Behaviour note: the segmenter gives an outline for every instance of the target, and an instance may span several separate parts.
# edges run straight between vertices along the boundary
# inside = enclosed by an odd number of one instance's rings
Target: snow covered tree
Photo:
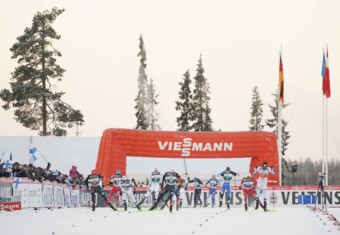
[[[270,111],[273,117],[274,118],[268,119],[266,121],[266,126],[267,126],[273,130],[277,137],[278,133],[278,93],[274,93],[272,94],[275,98],[274,99],[274,104],[276,105],[269,105]],[[284,157],[285,153],[286,149],[287,151],[287,145],[288,147],[289,143],[288,141],[291,136],[288,130],[287,131],[287,126],[288,122],[283,119],[282,120],[282,135],[281,152]],[[282,109],[286,108],[290,103],[283,105]]]
[[[146,53],[144,45],[144,43],[142,35],[139,38],[139,52],[137,56],[140,57],[139,75],[138,80],[138,91],[137,96],[135,99],[136,104],[135,108],[137,111],[135,114],[137,121],[136,129],[140,129],[145,130],[149,129],[150,124],[149,121],[150,120],[149,115],[149,104],[148,85],[148,81],[146,73]]]
[[[193,110],[193,120],[192,129],[197,132],[206,131],[213,131],[212,124],[212,119],[210,118],[210,114],[211,110],[209,106],[210,97],[209,96],[210,93],[209,88],[209,84],[206,79],[204,75],[204,69],[202,63],[202,57],[200,54],[196,76],[194,78],[195,83],[195,87],[193,91],[193,96],[192,101],[194,109]]]
[[[159,101],[158,103],[157,99],[159,95],[160,94],[156,94],[155,87],[153,81],[153,80],[151,77],[148,87],[149,105],[149,116],[150,130],[161,130],[161,128],[158,123],[158,119],[159,115],[156,111],[155,106],[158,105]]]
[[[9,49],[13,53],[12,58],[17,59],[19,66],[15,68],[11,78],[11,90],[5,89],[1,90],[0,97],[5,103],[2,107],[7,110],[13,107],[14,109],[15,120],[23,125],[24,127],[39,131],[39,135],[44,136],[50,135],[63,136],[67,135],[67,128],[71,128],[74,126],[81,126],[84,122],[82,113],[74,108],[60,99],[66,93],[59,91],[55,91],[56,85],[51,83],[54,81],[61,81],[65,70],[56,63],[56,57],[61,57],[61,52],[53,47],[53,40],[59,40],[61,36],[57,34],[52,25],[58,16],[64,12],[64,9],[53,8],[51,11],[37,12],[33,19],[32,26],[25,29],[23,35],[17,37],[17,42]]]
[[[252,90],[252,97],[251,114],[250,112],[251,116],[250,122],[249,120],[251,126],[248,128],[252,131],[262,131],[264,127],[263,123],[262,125],[263,109],[263,103],[260,96],[257,86],[255,86]]]
[[[178,117],[177,118],[177,124],[178,128],[177,131],[190,131],[191,129],[191,122],[193,119],[192,114],[193,110],[192,101],[192,93],[190,87],[191,82],[189,70],[187,70],[183,76],[183,82],[179,83],[180,87],[179,96],[180,101],[176,101],[176,110],[180,112],[180,116]]]

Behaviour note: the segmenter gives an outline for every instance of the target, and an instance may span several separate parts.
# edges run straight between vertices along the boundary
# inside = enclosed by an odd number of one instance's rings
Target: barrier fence
[[[75,207],[90,206],[90,193],[85,189],[73,189],[64,184],[61,184],[49,182],[39,183],[41,182],[34,182],[28,179],[24,178],[0,178],[0,204],[2,204],[3,209],[8,209],[11,207],[11,203],[20,202],[20,208],[27,208],[54,207],[58,208],[69,207]],[[11,209],[17,209],[16,207]]]
[[[57,208],[70,207],[88,207],[91,203],[91,196],[88,190],[77,188],[73,189],[64,184],[48,182],[41,183],[32,181],[25,178],[0,178],[0,209],[11,209],[15,210],[23,208],[28,208],[53,207]],[[269,206],[292,206],[302,204],[321,204],[321,192],[318,192],[318,186],[277,186],[275,187],[268,187],[267,194],[267,198]],[[340,206],[340,186],[326,186],[324,195],[327,204],[331,206]],[[230,202],[231,206],[243,206],[243,196],[242,191],[238,187],[232,186]],[[183,202],[183,207],[192,207],[194,203],[194,187],[187,187]],[[138,202],[142,199],[143,195],[148,189],[145,187],[137,187],[135,190],[135,196]],[[202,187],[201,199],[205,203],[208,196],[209,187]],[[97,206],[101,206],[105,204],[103,198],[96,196],[96,202]],[[151,206],[152,202],[151,198],[147,198],[142,205],[145,207]],[[108,196],[110,187],[105,187],[104,190]],[[219,199],[219,194],[216,194],[216,206]],[[223,205],[226,205],[226,196],[223,200]]]

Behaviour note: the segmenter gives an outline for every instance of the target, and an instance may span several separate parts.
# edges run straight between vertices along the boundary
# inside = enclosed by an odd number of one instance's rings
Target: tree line
[[[1,89],[0,98],[6,103],[2,106],[6,111],[13,107],[15,120],[27,128],[38,131],[38,135],[45,136],[51,135],[60,136],[67,136],[67,129],[76,127],[76,135],[80,134],[78,128],[84,124],[84,117],[80,110],[74,108],[61,99],[65,93],[61,91],[56,91],[54,82],[61,81],[65,70],[57,64],[57,57],[63,56],[53,45],[53,41],[61,39],[52,26],[57,17],[63,13],[64,9],[55,8],[50,11],[38,12],[33,17],[32,27],[24,29],[24,34],[18,37],[16,43],[9,49],[12,53],[12,59],[17,59],[18,65],[12,73],[10,85],[12,89]],[[176,119],[177,125],[177,131],[220,131],[213,128],[213,121],[211,117],[210,98],[210,86],[204,70],[202,55],[199,56],[196,70],[192,78],[189,68],[184,72],[179,86],[178,99],[174,105],[175,110],[179,113]],[[135,111],[136,122],[135,129],[148,130],[162,130],[158,122],[159,116],[157,109],[159,95],[156,91],[154,80],[147,75],[147,56],[143,35],[139,36],[139,50],[137,56],[140,60],[137,80],[138,88],[135,100]],[[263,119],[263,104],[258,87],[254,86],[252,90],[252,99],[250,109],[249,131],[262,131],[266,127],[277,135],[278,121],[278,90],[272,94],[274,98],[273,105],[269,105],[271,118]],[[315,181],[314,176],[302,182],[296,180],[303,180],[302,173],[306,167],[313,167],[317,173],[319,162],[310,163],[310,158],[299,162],[299,170],[295,173],[294,180],[300,184],[306,184],[311,181]],[[282,119],[282,135],[281,150],[284,157],[289,144],[289,140],[291,136],[287,127],[289,122]],[[333,168],[338,169],[338,161],[329,162],[329,173]],[[284,174],[286,183],[292,182],[291,174]],[[337,178],[330,174],[329,182]],[[312,175],[310,171],[306,171],[306,175]],[[291,104],[282,105],[284,109]]]
[[[312,161],[310,157],[302,159],[298,161],[288,160],[287,165],[283,164],[282,167],[282,172],[283,176],[282,183],[284,185],[318,185],[322,177],[318,174],[322,172],[322,161],[318,160]],[[328,179],[328,185],[340,185],[340,161],[337,159],[333,159],[328,162],[328,170],[329,174]],[[297,171],[292,173],[292,166],[297,164]]]

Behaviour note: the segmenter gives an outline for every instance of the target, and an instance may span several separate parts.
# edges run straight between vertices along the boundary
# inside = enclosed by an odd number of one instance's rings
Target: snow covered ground
[[[328,216],[318,212],[314,212],[305,206],[297,207],[281,207],[273,208],[268,212],[264,212],[260,209],[256,211],[252,208],[246,212],[240,207],[232,207],[230,211],[225,208],[183,208],[170,214],[167,208],[162,211],[145,211],[140,212],[133,208],[123,211],[115,212],[106,207],[102,208],[97,208],[94,213],[88,208],[78,208],[56,209],[51,210],[45,209],[41,209],[36,211],[32,209],[27,209],[20,211],[7,212],[0,211],[0,228],[1,234],[8,235],[20,235],[24,234],[45,235],[69,235],[78,234],[84,235],[107,234],[131,235],[138,234],[157,235],[212,234],[216,235],[223,234],[284,235],[319,234],[340,234],[339,226],[334,226],[332,221],[328,221]],[[340,217],[340,208],[329,208],[329,212],[334,214],[339,219]]]

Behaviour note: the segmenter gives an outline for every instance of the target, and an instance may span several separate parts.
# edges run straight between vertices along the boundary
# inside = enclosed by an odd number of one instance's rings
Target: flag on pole
[[[326,97],[326,98],[330,98],[331,94],[330,85],[329,65],[328,56],[328,47],[326,50],[326,56],[324,50],[323,52],[323,58],[322,69],[321,74],[323,79],[322,80],[322,87],[323,95],[327,96]]]
[[[280,101],[283,106],[284,104],[284,84],[283,67],[281,55],[281,51],[280,53],[280,57],[279,74],[279,101]]]
[[[29,163],[33,164],[37,159],[36,154],[37,154],[37,150],[36,147],[31,146],[29,150],[29,154],[30,158]]]
[[[9,160],[8,160],[4,163],[4,167],[6,168],[10,168],[13,164],[12,159],[12,152],[10,152],[10,155]]]

